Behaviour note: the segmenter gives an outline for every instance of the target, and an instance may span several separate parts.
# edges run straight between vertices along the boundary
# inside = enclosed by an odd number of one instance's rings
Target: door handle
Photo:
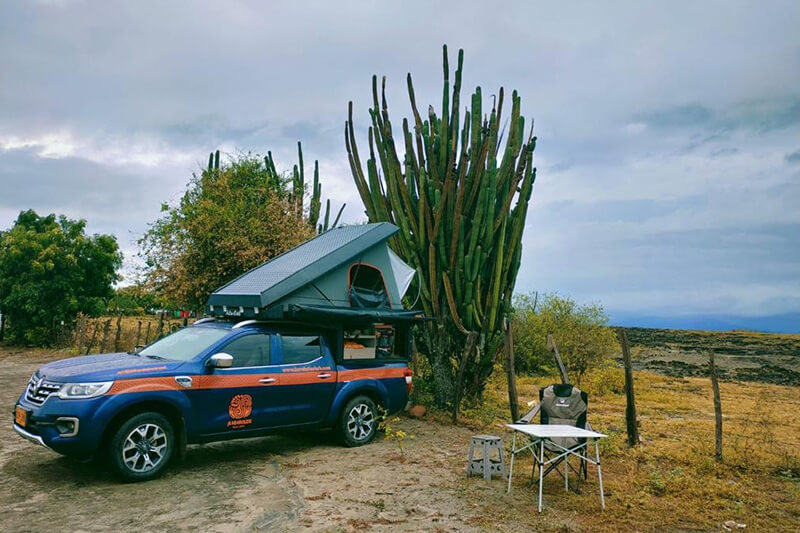
[[[262,378],[258,380],[258,382],[264,384],[270,384],[276,382],[276,379],[274,378]]]
[[[325,379],[331,377],[331,374],[329,373],[322,373],[317,375],[317,377],[321,379]]]

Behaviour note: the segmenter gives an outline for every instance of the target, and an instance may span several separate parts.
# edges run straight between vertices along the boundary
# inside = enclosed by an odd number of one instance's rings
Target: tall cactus
[[[319,223],[321,202],[322,185],[319,178],[319,165],[317,160],[314,161],[314,177],[310,196],[308,212],[304,213],[303,201],[305,196],[305,179],[302,146],[298,140],[298,164],[294,165],[292,172],[292,183],[291,194],[288,199],[296,214],[304,219],[319,234],[337,226],[346,204],[341,206],[332,224],[330,224],[330,200],[326,200],[326,209],[323,223]],[[264,166],[268,180],[278,183],[286,178],[277,171],[271,151],[264,158]],[[220,150],[210,153],[207,169],[207,173],[218,170],[220,165]]]
[[[436,322],[423,329],[420,340],[429,358],[435,382],[435,397],[439,405],[450,404],[456,414],[463,393],[472,397],[479,395],[493,367],[494,358],[502,346],[502,320],[508,316],[522,251],[522,236],[536,171],[533,165],[535,142],[532,125],[526,138],[518,93],[512,92],[510,117],[502,128],[504,95],[502,86],[488,113],[483,112],[481,87],[477,87],[462,117],[460,111],[463,50],[459,51],[452,91],[446,44],[443,48],[444,81],[441,116],[430,106],[424,119],[418,109],[410,73],[406,79],[413,117],[411,126],[405,117],[402,122],[402,136],[396,141],[386,102],[384,76],[379,97],[377,76],[372,77],[373,106],[369,111],[371,122],[368,134],[369,156],[364,170],[356,143],[353,120],[353,105],[350,101],[345,129],[345,141],[352,174],[370,221],[389,221],[402,228],[391,244],[401,256],[417,270],[421,305],[426,313],[436,317]]]

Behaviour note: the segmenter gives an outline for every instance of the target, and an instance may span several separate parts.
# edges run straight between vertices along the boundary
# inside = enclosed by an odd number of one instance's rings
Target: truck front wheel
[[[341,438],[344,444],[349,447],[360,446],[366,444],[372,440],[376,434],[378,422],[377,417],[377,410],[375,402],[367,396],[357,396],[347,402],[340,417],[338,430]]]
[[[171,424],[163,415],[153,412],[137,414],[121,424],[110,441],[108,452],[108,457],[111,467],[123,480],[131,482],[149,480],[158,476],[163,472],[172,456],[175,445],[174,432]]]

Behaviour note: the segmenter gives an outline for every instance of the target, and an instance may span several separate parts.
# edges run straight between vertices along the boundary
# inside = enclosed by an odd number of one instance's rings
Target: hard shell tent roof
[[[389,223],[374,223],[332,229],[309,240],[240,276],[212,293],[208,301],[208,311],[211,315],[262,318],[289,318],[300,308],[314,308],[374,310],[386,317],[403,311],[401,300],[413,278],[414,270],[389,249],[386,241],[400,229]]]

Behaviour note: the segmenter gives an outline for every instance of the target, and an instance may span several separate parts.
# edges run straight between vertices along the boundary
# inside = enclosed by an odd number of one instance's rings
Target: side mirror
[[[213,355],[206,361],[206,366],[210,368],[228,368],[232,366],[233,361],[233,357],[226,353],[222,352]]]

